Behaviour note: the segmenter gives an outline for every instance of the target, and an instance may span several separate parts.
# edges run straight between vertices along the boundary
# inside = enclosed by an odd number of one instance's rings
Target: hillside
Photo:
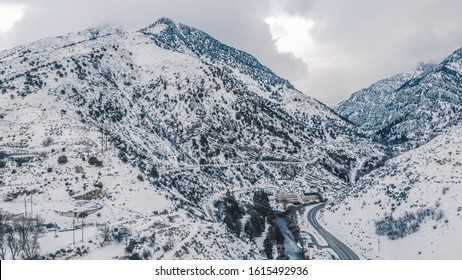
[[[462,159],[462,132],[460,124],[444,130],[440,135],[416,149],[404,153],[386,162],[384,166],[372,172],[359,180],[354,190],[342,199],[331,204],[329,210],[324,212],[323,219],[328,225],[332,233],[336,234],[359,252],[366,258],[377,259],[460,259],[462,250],[460,243],[456,241],[462,233],[462,176],[460,172]]]
[[[58,239],[52,238],[53,230],[43,238],[41,253],[51,258],[72,257],[85,249],[87,257],[102,258],[121,257],[125,246],[118,245],[101,256],[96,253],[102,249],[96,228],[106,225],[116,231],[125,227],[130,231],[137,252],[146,254],[146,258],[171,259],[229,259],[266,258],[261,246],[242,235],[231,232],[214,206],[228,191],[243,190],[241,207],[246,208],[246,195],[258,189],[276,191],[321,191],[328,199],[349,188],[356,179],[381,163],[387,155],[387,148],[368,139],[351,124],[324,105],[298,91],[287,81],[279,77],[262,65],[251,55],[222,44],[200,30],[164,18],[134,33],[114,28],[92,29],[40,41],[0,52],[0,136],[1,162],[0,194],[3,199],[1,210],[17,214],[27,211],[43,215],[47,223],[55,224],[62,229],[71,227],[72,219],[60,216],[55,212],[78,211],[102,208],[87,219],[90,240],[80,249],[70,244],[70,231],[63,231]],[[240,221],[243,225],[250,216],[244,214]],[[69,253],[54,252],[61,249]]]
[[[451,120],[461,115],[462,81],[462,49],[459,49],[437,65],[424,65],[413,71],[395,76],[378,82],[366,89],[361,90],[353,94],[351,98],[339,104],[336,111],[348,119],[374,135],[379,139],[383,139],[387,144],[402,146],[407,149],[423,144],[437,135],[446,127],[451,124]]]
[[[370,87],[357,92],[337,106],[336,111],[394,150],[394,156],[389,159],[380,167],[358,180],[353,187],[338,196],[324,213],[323,218],[332,232],[360,251],[363,257],[373,259],[461,259],[461,247],[453,241],[460,235],[462,230],[461,209],[462,205],[461,178],[461,143],[462,49],[458,49],[438,65],[423,65],[415,70],[379,81]]]
[[[418,77],[423,73],[432,69],[433,65],[422,65],[416,69],[402,73],[379,81],[371,85],[370,87],[362,89],[352,94],[350,98],[339,103],[335,108],[337,112],[352,122],[356,124],[365,130],[373,133],[379,127],[386,125],[387,119],[383,117],[388,115],[390,104],[397,98],[398,90],[405,83]]]

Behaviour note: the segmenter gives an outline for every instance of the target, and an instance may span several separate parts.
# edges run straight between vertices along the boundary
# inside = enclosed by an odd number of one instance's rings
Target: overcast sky
[[[438,62],[462,46],[462,1],[458,0],[256,0],[129,0],[125,1],[111,0],[0,0],[0,50],[6,49],[46,37],[56,36],[106,24],[115,24],[133,30],[149,25],[164,16],[203,30],[222,42],[252,54],[276,73],[291,82],[304,93],[328,104],[333,105],[346,98],[352,93],[382,78],[414,68],[421,62]]]

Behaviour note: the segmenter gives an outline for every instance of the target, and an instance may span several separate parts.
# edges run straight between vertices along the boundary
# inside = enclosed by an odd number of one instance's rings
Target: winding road
[[[324,208],[324,203],[314,207],[308,212],[307,217],[309,222],[318,232],[326,241],[329,245],[335,252],[338,255],[339,259],[346,260],[359,260],[359,257],[347,246],[327,231],[317,222],[316,216],[320,209]]]

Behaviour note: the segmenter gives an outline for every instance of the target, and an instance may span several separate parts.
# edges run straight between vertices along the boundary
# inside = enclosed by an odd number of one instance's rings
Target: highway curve
[[[322,227],[317,221],[316,216],[319,210],[324,207],[324,203],[312,208],[308,213],[307,216],[309,222],[318,232],[326,241],[329,245],[335,252],[338,255],[339,259],[346,260],[359,260],[359,257],[347,246]]]

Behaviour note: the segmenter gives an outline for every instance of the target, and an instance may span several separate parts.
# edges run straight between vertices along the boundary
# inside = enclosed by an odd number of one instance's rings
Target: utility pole
[[[73,222],[73,226],[72,230],[73,234],[73,245],[75,245],[75,214],[77,213],[74,213]]]
[[[24,218],[28,217],[27,216],[27,193],[24,193],[24,208],[25,206],[24,210],[25,208],[24,214]]]
[[[81,219],[82,225],[81,223],[82,229],[82,243],[84,243],[84,218],[82,214]]]
[[[74,211],[68,211],[64,212],[55,210],[55,212],[59,215],[67,217],[72,217],[72,231],[73,245],[75,245],[75,238],[76,220],[76,218],[78,223],[78,218],[81,218],[81,223],[82,229],[81,227],[82,233],[82,244],[84,241],[84,228],[85,222],[84,224],[84,219],[86,216],[99,210],[103,207],[101,206],[102,207],[97,207],[93,209],[81,211],[77,211],[77,209],[74,209]],[[55,227],[57,227],[56,224]]]
[[[4,230],[4,228],[3,221],[4,223],[3,214],[3,208],[0,208],[0,232],[1,230],[0,235],[1,233],[3,237]]]
[[[380,254],[380,236],[378,236],[378,251]]]
[[[30,214],[32,218],[33,216],[33,193],[31,193],[31,214]]]
[[[98,230],[99,229],[98,222],[95,218],[96,230]],[[98,240],[98,233],[96,236],[96,240]]]
[[[104,152],[104,132],[103,125],[101,125],[101,152]]]

